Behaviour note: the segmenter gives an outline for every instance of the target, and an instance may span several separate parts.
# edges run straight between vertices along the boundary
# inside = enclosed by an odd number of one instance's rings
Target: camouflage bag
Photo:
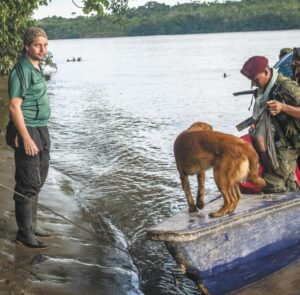
[[[295,48],[297,47],[293,48],[293,54],[291,66],[292,70],[292,79],[295,80],[300,86],[300,48]]]

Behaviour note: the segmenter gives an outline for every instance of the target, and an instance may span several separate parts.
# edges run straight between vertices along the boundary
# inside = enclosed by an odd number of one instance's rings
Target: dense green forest
[[[46,31],[50,39],[85,38],[120,36],[132,36],[166,34],[176,34],[199,33],[268,30],[273,30],[296,29],[300,29],[300,0],[243,0],[236,1],[197,3],[178,4],[174,6],[158,3],[153,1],[137,8],[128,9],[124,16],[121,23],[116,22],[115,17],[110,15],[98,16],[80,16],[76,18],[68,19],[53,16],[53,17],[40,20],[40,24]]]
[[[12,67],[15,61],[21,52],[23,45],[23,41],[22,41],[24,33],[29,26],[37,25],[36,23],[32,18],[34,10],[41,6],[48,5],[52,0],[0,0],[0,75],[6,75]],[[124,15],[124,10],[126,12],[128,0],[84,0],[82,3],[82,10],[85,14],[94,13],[101,15],[105,13],[109,13],[118,17]],[[73,3],[75,5],[74,0]]]

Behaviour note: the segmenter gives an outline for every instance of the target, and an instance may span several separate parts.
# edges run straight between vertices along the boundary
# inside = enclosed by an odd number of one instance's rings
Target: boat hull
[[[208,218],[207,215],[216,204],[210,206],[202,212],[191,214],[185,211],[173,216],[164,223],[148,231],[148,235],[151,240],[164,241],[169,251],[180,266],[193,281],[199,286],[205,286],[207,294],[222,295],[239,289],[269,275],[296,260],[300,257],[300,192],[283,195],[270,196],[256,195],[245,195],[240,210],[230,216],[214,219]]]

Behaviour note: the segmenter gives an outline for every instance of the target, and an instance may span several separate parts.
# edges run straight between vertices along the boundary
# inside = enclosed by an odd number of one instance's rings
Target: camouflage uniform
[[[300,85],[300,48],[294,48],[291,62],[292,78],[294,80]]]
[[[263,177],[267,184],[263,191],[267,193],[282,192],[295,191],[299,189],[295,181],[295,166],[297,162],[297,159],[300,153],[300,120],[292,117],[284,113],[280,113],[272,118],[272,121],[275,128],[275,138],[277,159],[279,163],[279,168],[274,172],[263,173]],[[296,82],[280,74],[279,74],[276,82],[270,93],[270,98],[293,106],[300,106],[300,87]]]
[[[279,57],[280,59],[286,55],[287,54],[293,51],[293,49],[291,48],[283,48],[280,50]]]

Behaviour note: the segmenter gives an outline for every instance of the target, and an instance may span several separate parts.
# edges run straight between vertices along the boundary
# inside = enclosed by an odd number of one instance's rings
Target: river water
[[[90,264],[96,264],[101,260],[114,271],[88,269],[82,275],[107,288],[111,281],[124,287],[115,289],[115,294],[199,294],[192,282],[182,276],[179,286],[174,284],[172,272],[177,266],[163,244],[148,241],[145,236],[146,229],[164,220],[187,206],[181,187],[173,156],[173,142],[177,135],[195,121],[209,122],[216,130],[240,135],[233,126],[250,116],[250,96],[233,97],[232,92],[249,89],[251,83],[238,72],[246,59],[253,55],[266,55],[272,65],[276,63],[280,48],[297,46],[296,42],[300,37],[300,30],[283,31],[140,37],[67,40],[49,41],[49,50],[53,53],[58,69],[49,83],[49,92],[52,108],[52,116],[50,124],[52,143],[51,172],[46,187],[58,181],[72,196],[71,202],[76,202],[88,226],[96,232],[99,245],[108,245],[110,255],[101,250],[88,260]],[[207,192],[212,193],[217,190],[210,173],[207,179]],[[73,57],[82,57],[82,62],[66,62]],[[192,187],[195,191],[196,180],[191,180]]]

